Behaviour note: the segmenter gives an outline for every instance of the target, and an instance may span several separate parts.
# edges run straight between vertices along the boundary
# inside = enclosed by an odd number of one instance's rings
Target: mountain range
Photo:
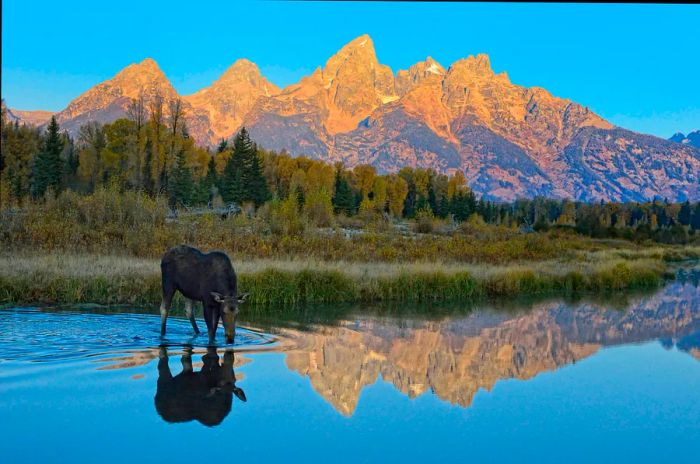
[[[237,60],[214,84],[182,98],[190,134],[201,144],[212,145],[235,134],[244,125],[261,147],[353,166],[370,163],[381,172],[394,172],[405,166],[431,168],[444,174],[462,170],[473,190],[489,199],[510,200],[521,197],[543,196],[591,201],[643,201],[659,197],[677,201],[700,199],[700,150],[691,143],[663,139],[616,127],[586,107],[553,95],[541,87],[524,87],[512,83],[506,73],[494,73],[487,55],[481,54],[456,61],[446,68],[430,57],[394,74],[390,68],[378,61],[371,38],[365,34],[349,42],[310,75],[281,90],[265,78],[254,63],[244,59]],[[129,102],[143,92],[148,102],[159,92],[166,100],[181,97],[153,59],[127,66],[114,77],[91,88],[56,114],[59,124],[73,135],[88,120],[106,123],[125,116]]]
[[[696,148],[700,148],[700,130],[695,130],[685,135],[679,132],[673,135],[669,140],[678,143],[687,144]]]

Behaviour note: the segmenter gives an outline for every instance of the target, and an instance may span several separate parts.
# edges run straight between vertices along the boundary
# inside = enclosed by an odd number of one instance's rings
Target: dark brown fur
[[[157,412],[166,422],[186,422],[194,420],[208,426],[219,425],[231,410],[233,394],[242,401],[246,401],[245,392],[236,386],[236,377],[233,369],[234,359],[234,350],[227,350],[224,355],[223,366],[214,347],[210,347],[202,358],[203,366],[199,372],[194,372],[192,364],[192,352],[191,348],[185,350],[182,356],[182,362],[183,370],[180,374],[173,376],[168,363],[168,354],[166,348],[161,348],[158,365],[158,371],[157,392],[154,399]]]
[[[182,245],[166,251],[161,262],[163,300],[161,306],[161,335],[165,335],[167,317],[175,292],[178,291],[189,300],[186,305],[187,315],[191,322],[195,332],[199,333],[194,317],[191,301],[200,301],[203,305],[204,318],[207,326],[210,342],[214,341],[219,320],[223,318],[227,343],[232,343],[235,335],[235,326],[239,303],[243,301],[247,295],[238,295],[236,274],[227,255],[221,252],[204,253],[193,247]]]

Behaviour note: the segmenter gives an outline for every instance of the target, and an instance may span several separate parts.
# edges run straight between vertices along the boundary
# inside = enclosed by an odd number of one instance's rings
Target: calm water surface
[[[167,339],[159,338],[159,316],[151,314],[15,308],[0,310],[0,457],[2,463],[71,462],[254,462],[327,460],[331,462],[502,462],[525,461],[566,462],[646,462],[695,461],[700,445],[700,291],[696,277],[673,282],[655,294],[630,297],[627,304],[543,302],[505,311],[487,306],[430,319],[414,316],[398,318],[347,313],[330,324],[267,323],[238,330],[235,347],[206,348],[206,338],[193,338],[187,320],[170,318]]]

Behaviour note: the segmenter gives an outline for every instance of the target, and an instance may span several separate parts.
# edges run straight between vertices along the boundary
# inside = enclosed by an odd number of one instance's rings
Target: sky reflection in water
[[[286,327],[271,328],[275,335],[253,330],[238,330],[235,351],[226,348],[208,349],[190,336],[187,320],[170,320],[167,347],[159,348],[158,316],[143,314],[88,314],[71,311],[48,312],[32,309],[0,310],[0,452],[3,462],[172,462],[257,460],[410,461],[422,459],[492,461],[536,460],[554,462],[626,461],[646,462],[693,458],[700,442],[700,290],[693,280],[673,283],[655,294],[634,298],[625,310],[609,309],[601,304],[545,302],[526,310],[505,313],[486,309],[436,320],[356,316],[304,331]]]

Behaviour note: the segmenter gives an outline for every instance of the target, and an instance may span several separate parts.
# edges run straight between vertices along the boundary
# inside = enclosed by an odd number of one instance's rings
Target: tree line
[[[157,94],[147,101],[142,95],[131,102],[126,117],[107,124],[90,122],[81,127],[75,140],[62,131],[54,117],[43,130],[7,120],[4,108],[2,115],[2,150],[0,154],[0,191],[4,204],[58,194],[66,188],[87,194],[104,185],[116,186],[122,190],[138,190],[150,195],[166,195],[172,207],[223,203],[250,204],[257,208],[266,204],[289,211],[288,216],[303,215],[318,226],[330,225],[335,215],[393,218],[435,218],[461,222],[470,218],[487,223],[530,230],[571,229],[588,236],[651,240],[670,243],[685,243],[700,230],[700,203],[670,203],[661,199],[645,203],[587,203],[541,198],[517,200],[509,203],[490,201],[473,193],[460,170],[449,176],[427,169],[405,167],[397,173],[380,175],[371,165],[361,165],[349,170],[342,165],[271,151],[258,147],[244,127],[231,141],[222,140],[215,150],[197,146],[188,133],[182,102],[178,99],[166,101]]]

